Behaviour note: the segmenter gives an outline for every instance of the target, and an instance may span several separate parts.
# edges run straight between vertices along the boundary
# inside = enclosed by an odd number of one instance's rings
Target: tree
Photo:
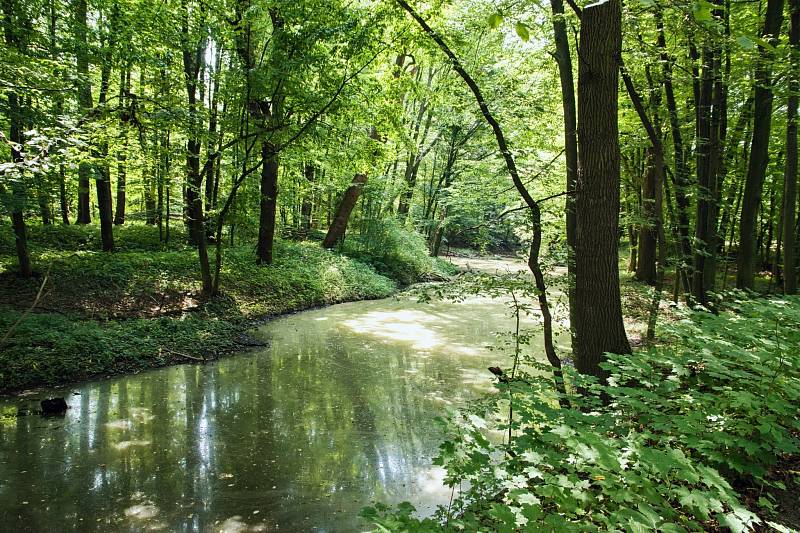
[[[783,208],[784,214],[783,224],[784,254],[784,293],[789,294],[797,294],[797,276],[796,237],[794,229],[796,225],[798,156],[797,108],[800,103],[800,57],[800,0],[790,0],[790,50],[789,95],[787,108],[786,153],[784,180]]]
[[[768,44],[759,44],[759,57],[755,71],[755,108],[752,139],[749,164],[745,183],[739,234],[739,247],[737,259],[737,287],[741,289],[754,289],[756,254],[756,228],[758,211],[760,207],[763,188],[769,156],[768,152],[772,121],[773,92],[772,87],[772,64],[775,56],[772,51],[777,43],[780,30],[782,25],[784,0],[768,0],[763,28],[761,34]]]
[[[575,297],[573,350],[576,368],[582,373],[603,377],[605,372],[599,366],[607,352],[624,354],[632,352],[623,323],[619,284],[618,255],[620,192],[620,153],[618,135],[618,79],[621,44],[621,16],[619,0],[609,0],[587,6],[582,12],[580,36],[578,78],[578,137],[579,167],[576,203]]]
[[[32,277],[32,269],[27,240],[27,230],[24,214],[26,199],[26,193],[21,164],[23,160],[22,152],[23,134],[22,136],[23,114],[19,96],[15,90],[7,90],[8,103],[9,135],[11,159],[19,168],[12,177],[10,198],[5,199],[10,211],[20,276],[25,277]],[[21,33],[27,22],[21,18],[24,10],[12,0],[3,0],[3,29],[6,45],[17,52],[21,52],[23,46]],[[0,181],[0,197],[6,197],[8,194],[3,183]]]

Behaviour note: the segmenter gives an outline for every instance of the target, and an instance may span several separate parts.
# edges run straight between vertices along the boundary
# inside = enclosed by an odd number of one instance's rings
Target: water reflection
[[[357,510],[376,499],[395,502],[410,500],[425,514],[451,496],[442,483],[443,472],[430,464],[440,438],[432,418],[490,388],[490,376],[484,369],[501,357],[485,349],[493,331],[511,326],[501,302],[481,298],[458,304],[418,304],[405,300],[352,303],[300,314],[272,322],[257,332],[273,347],[204,366],[188,365],[84,385],[65,391],[70,408],[64,419],[45,419],[35,416],[0,419],[0,522],[9,530],[33,531],[94,530],[235,531],[349,531],[358,528]],[[30,400],[0,402],[0,412],[7,411]]]

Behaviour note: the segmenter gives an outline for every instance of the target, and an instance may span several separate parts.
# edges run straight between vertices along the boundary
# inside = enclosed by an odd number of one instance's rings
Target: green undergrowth
[[[451,263],[429,256],[426,240],[419,234],[405,229],[394,219],[371,221],[364,233],[352,238],[346,239],[340,249],[346,255],[373,266],[378,272],[395,280],[404,285],[409,285],[419,281],[440,280],[457,271]]]
[[[696,311],[664,326],[662,344],[642,349],[629,356],[610,356],[605,366],[610,375],[607,386],[568,371],[569,381],[588,390],[581,398],[570,394],[571,408],[560,408],[550,379],[524,373],[520,379],[496,383],[500,392],[445,423],[450,435],[434,462],[447,470],[446,483],[463,490],[448,508],[441,508],[432,518],[417,519],[408,503],[394,508],[378,505],[362,514],[382,531],[624,531],[628,532],[749,531],[756,527],[786,532],[799,527],[796,505],[800,483],[797,467],[800,449],[800,297],[729,301],[720,315]],[[490,438],[486,428],[495,426],[506,433],[509,397],[513,399],[512,443]],[[548,368],[529,362],[542,375]]]
[[[351,257],[340,251],[323,250],[318,242],[277,240],[273,265],[256,266],[253,242],[225,248],[221,282],[222,297],[206,302],[201,297],[196,250],[184,244],[186,235],[174,228],[170,244],[159,243],[157,228],[140,224],[114,229],[118,251],[112,254],[98,252],[97,226],[31,227],[30,248],[37,277],[24,281],[14,273],[13,241],[8,227],[0,227],[0,338],[21,318],[42,288],[42,295],[33,312],[26,314],[0,348],[0,394],[41,385],[56,385],[116,373],[129,372],[190,359],[186,357],[214,357],[241,347],[235,340],[254,320],[338,302],[388,297],[404,284],[448,273],[441,264],[428,257],[416,258],[419,249],[399,251],[388,269],[385,263],[375,265],[368,256]]]

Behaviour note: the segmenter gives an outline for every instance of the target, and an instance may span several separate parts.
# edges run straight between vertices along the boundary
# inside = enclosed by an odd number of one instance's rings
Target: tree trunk
[[[756,67],[755,84],[755,107],[752,142],[749,165],[745,184],[739,233],[739,250],[737,258],[737,289],[754,289],[756,254],[756,225],[769,156],[768,152],[771,128],[773,99],[771,66],[774,59],[771,50],[759,45],[760,56]],[[764,26],[762,36],[774,46],[777,42],[783,18],[783,0],[768,0]]]
[[[583,11],[580,34],[578,81],[578,109],[579,189],[576,196],[575,311],[574,344],[573,349],[575,365],[579,372],[604,378],[607,373],[599,366],[606,352],[628,354],[631,350],[624,327],[620,298],[618,258],[620,192],[620,158],[618,122],[618,78],[621,47],[621,16],[619,0],[610,0],[586,6]]]
[[[313,194],[313,189],[309,189],[303,196],[301,208],[301,214],[302,230],[307,232],[312,228]],[[315,180],[316,169],[314,165],[307,162],[304,167],[304,176],[309,187],[313,187]]]
[[[262,143],[261,152],[262,163],[260,188],[260,200],[259,204],[260,210],[258,243],[256,252],[258,264],[271,264],[273,260],[273,250],[277,205],[279,161],[273,144],[266,141]]]
[[[74,10],[75,14],[75,24],[74,31],[76,43],[76,60],[78,91],[78,103],[83,113],[88,113],[92,106],[92,99],[89,75],[89,53],[87,39],[88,30],[87,17],[87,0],[75,0]],[[90,186],[91,165],[82,161],[79,165],[78,204],[78,210],[76,223],[81,224],[91,223]]]
[[[24,218],[24,210],[26,198],[24,183],[20,180],[15,180],[12,184],[10,207],[12,227],[14,235],[20,275],[26,278],[32,276],[32,269],[27,240],[27,230]],[[9,139],[14,145],[11,149],[12,162],[21,163],[23,159],[21,154],[17,147],[22,144],[22,134],[20,126],[21,112],[16,93],[9,91],[7,94],[10,124],[10,132]],[[6,41],[9,42],[9,31],[6,27]],[[6,195],[0,183],[0,194]]]
[[[797,195],[798,153],[797,110],[800,100],[797,95],[800,90],[800,41],[800,0],[790,0],[791,19],[790,38],[791,68],[789,74],[789,92],[787,118],[786,145],[785,149],[786,155],[784,181],[783,209],[784,213],[783,226],[784,256],[783,260],[784,290],[786,294],[797,294],[796,247],[795,234]]]
[[[563,0],[551,0],[551,8],[553,15],[553,26],[556,51],[554,56],[558,65],[561,91],[564,122],[566,173],[566,182],[565,215],[567,248],[568,298],[570,318],[570,324],[574,321],[574,309],[578,306],[575,300],[574,273],[575,227],[575,204],[574,195],[568,192],[576,190],[578,173],[577,111],[576,107],[573,68],[564,10]]]
[[[182,52],[190,121],[187,143],[187,183],[186,194],[191,237],[197,247],[201,273],[203,295],[210,296],[213,290],[213,284],[208,256],[206,235],[204,229],[202,190],[202,175],[200,171],[200,158],[201,142],[199,136],[200,125],[197,115],[197,84],[204,81],[198,80],[202,55],[205,51],[206,38],[201,38],[197,44],[193,46],[189,44],[189,13],[188,6],[184,5],[185,10],[182,22]]]
[[[675,169],[674,173],[676,206],[681,264],[678,269],[681,274],[681,283],[684,293],[688,295],[691,291],[691,284],[688,273],[691,267],[692,252],[691,248],[689,214],[689,201],[687,195],[689,187],[689,172],[681,128],[681,123],[679,118],[672,80],[672,63],[667,50],[663,22],[663,14],[660,8],[656,8],[656,23],[658,30],[658,45],[664,78],[664,88],[674,149]]]
[[[130,83],[130,67],[127,69],[122,69],[120,76],[120,90],[119,94],[120,104],[123,110],[120,121],[120,135],[122,147],[117,154],[117,176],[116,209],[114,219],[114,225],[122,225],[125,221],[126,199],[127,163],[128,139],[127,128],[127,110],[125,110],[125,95]]]
[[[367,174],[356,174],[351,184],[345,192],[339,204],[328,231],[323,241],[322,246],[329,249],[337,245],[343,241],[351,213],[355,206],[366,182],[368,178]]]

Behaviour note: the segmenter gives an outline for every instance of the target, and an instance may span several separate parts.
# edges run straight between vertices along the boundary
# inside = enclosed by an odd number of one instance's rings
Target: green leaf
[[[525,42],[529,41],[530,37],[530,33],[528,27],[523,23],[517,22],[515,26],[515,30],[518,36]]]
[[[488,19],[488,23],[491,29],[497,29],[502,23],[504,19],[503,15],[499,13],[493,13]]]

